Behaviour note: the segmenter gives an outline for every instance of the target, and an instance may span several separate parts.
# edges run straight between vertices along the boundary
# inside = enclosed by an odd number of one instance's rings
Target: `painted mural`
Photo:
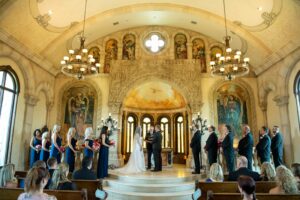
[[[93,55],[94,60],[95,58],[95,63],[100,63],[100,49],[97,47],[93,47],[89,49],[88,54],[89,55]]]
[[[131,90],[127,96],[124,102],[125,107],[146,110],[153,110],[157,109],[161,110],[174,109],[183,108],[186,104],[184,99],[182,95],[171,86],[165,83],[161,82],[149,82],[144,84],[143,84],[136,88]]]
[[[175,59],[187,59],[187,39],[185,35],[181,33],[179,33],[175,35],[174,41],[175,55]]]
[[[234,131],[235,135],[239,137],[240,138],[242,134],[242,124],[248,124],[247,109],[246,97],[245,92],[242,88],[237,85],[233,84],[226,84],[217,90],[217,102],[218,124],[227,124],[231,125]]]
[[[135,58],[135,44],[136,46],[135,40],[135,36],[132,34],[128,34],[124,36],[123,41],[123,50],[122,59],[125,60],[134,60]]]
[[[207,71],[206,64],[205,47],[204,41],[201,39],[197,38],[192,41],[192,49],[193,59],[199,59],[200,61],[200,68],[202,73],[206,73]]]
[[[210,52],[210,56],[211,60],[218,60],[216,58],[216,54],[219,53],[222,55],[223,54],[223,50],[219,47],[217,46],[213,46],[212,48],[211,46]]]
[[[117,40],[113,39],[111,39],[106,42],[105,51],[105,60],[104,69],[104,73],[109,73],[110,71],[111,64],[111,60],[117,60],[118,50],[118,44]]]

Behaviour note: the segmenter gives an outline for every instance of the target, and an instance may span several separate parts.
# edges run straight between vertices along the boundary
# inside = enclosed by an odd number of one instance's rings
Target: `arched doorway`
[[[124,157],[125,164],[127,161],[132,149],[133,136],[135,129],[138,125],[142,127],[143,138],[149,130],[151,125],[155,125],[159,124],[161,127],[163,139],[162,144],[163,152],[169,152],[162,155],[164,163],[168,162],[169,164],[176,163],[185,164],[185,160],[188,155],[188,119],[187,104],[185,99],[181,93],[169,84],[161,81],[152,81],[143,83],[136,87],[131,89],[127,94],[123,102],[122,117],[123,131],[122,133],[121,152]],[[147,147],[143,143],[144,148]]]

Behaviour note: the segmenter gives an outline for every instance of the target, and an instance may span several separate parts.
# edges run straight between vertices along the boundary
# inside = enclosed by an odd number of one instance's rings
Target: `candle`
[[[109,113],[109,116],[111,116],[111,113]]]

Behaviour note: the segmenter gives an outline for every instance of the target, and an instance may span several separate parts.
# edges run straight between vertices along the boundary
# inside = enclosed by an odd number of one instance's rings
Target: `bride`
[[[143,149],[142,145],[143,139],[141,135],[142,130],[140,126],[138,126],[135,131],[133,142],[133,151],[132,151],[129,159],[126,165],[118,170],[121,173],[127,173],[125,174],[132,173],[137,173],[146,171],[145,165],[145,161],[144,156]]]

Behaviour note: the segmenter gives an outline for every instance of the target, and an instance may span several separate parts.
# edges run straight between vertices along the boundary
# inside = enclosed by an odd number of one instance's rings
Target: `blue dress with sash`
[[[58,165],[61,161],[61,155],[59,151],[54,145],[54,143],[52,143],[50,154],[50,157],[53,157],[57,159],[57,160]],[[57,136],[56,141],[56,142],[59,147],[61,147],[62,139],[61,137]]]

